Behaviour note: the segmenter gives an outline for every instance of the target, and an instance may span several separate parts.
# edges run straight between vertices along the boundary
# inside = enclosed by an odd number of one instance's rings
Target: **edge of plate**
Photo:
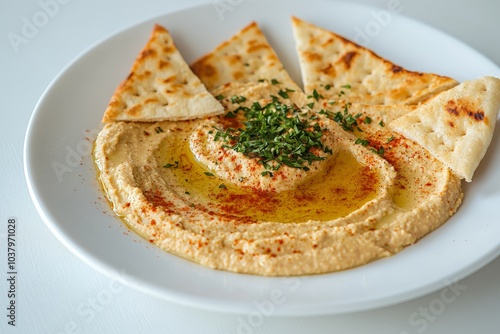
[[[42,208],[36,194],[29,169],[29,144],[32,140],[31,131],[41,105],[53,86],[65,72],[98,46],[115,37],[137,27],[164,17],[168,15],[173,15],[194,9],[209,7],[210,3],[200,5],[192,5],[182,9],[170,12],[166,12],[127,26],[111,33],[92,44],[77,55],[66,65],[58,73],[43,92],[35,106],[27,127],[23,147],[23,163],[24,175],[32,202],[43,221],[60,242],[79,258],[86,263],[109,278],[117,280],[124,285],[132,287],[149,295],[183,305],[202,309],[235,314],[240,314],[254,310],[252,305],[242,302],[221,303],[210,298],[202,298],[184,293],[179,293],[169,290],[158,295],[158,291],[142,280],[136,280],[132,283],[128,280],[121,278],[116,271],[70,241],[62,234]],[[441,280],[435,282],[405,293],[405,297],[395,295],[367,302],[363,305],[350,305],[341,309],[326,305],[322,311],[309,311],[302,306],[298,307],[294,305],[285,308],[286,304],[276,312],[276,316],[302,316],[351,313],[371,310],[403,303],[432,293],[446,286],[446,283]],[[484,267],[500,255],[500,244],[481,260],[448,275],[447,279],[454,282],[461,280]],[[417,20],[404,15],[399,15],[403,19],[435,31],[467,48],[481,58],[488,62],[500,72],[500,66],[466,43],[447,33],[426,23]],[[369,5],[349,4],[358,7],[378,9],[378,7]],[[332,1],[317,0],[321,2],[332,3]],[[252,0],[256,2],[265,2],[262,0]]]

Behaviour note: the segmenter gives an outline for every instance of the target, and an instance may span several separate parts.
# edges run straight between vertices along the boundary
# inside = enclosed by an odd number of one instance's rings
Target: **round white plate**
[[[192,306],[227,312],[268,315],[304,315],[349,312],[370,309],[409,300],[444,287],[474,272],[495,258],[500,252],[498,209],[500,198],[500,135],[498,130],[472,184],[464,186],[465,196],[462,207],[446,224],[400,254],[354,269],[336,273],[284,279],[244,275],[208,269],[159,250],[128,230],[113,214],[99,188],[90,152],[104,110],[115,88],[128,73],[134,59],[147,40],[154,23],[160,23],[169,29],[181,52],[189,63],[207,52],[253,20],[259,23],[292,76],[300,83],[300,78],[290,20],[292,15],[339,33],[370,47],[381,55],[408,69],[434,72],[463,80],[488,75],[500,76],[500,69],[480,54],[453,38],[422,24],[388,11],[341,2],[279,0],[275,1],[235,1],[219,2],[159,17],[128,29],[96,45],[68,66],[49,86],[36,107],[27,131],[24,155],[26,177],[32,198],[42,218],[55,235],[78,256],[98,270],[127,284],[152,295]]]

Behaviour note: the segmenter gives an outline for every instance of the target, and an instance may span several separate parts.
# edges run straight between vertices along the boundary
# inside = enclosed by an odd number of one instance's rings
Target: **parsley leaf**
[[[384,147],[382,145],[378,150],[374,149],[370,150],[373,152],[381,156],[384,155],[385,151]]]
[[[287,88],[286,90],[282,90],[280,89],[281,90],[277,93],[283,98],[286,99],[290,98],[289,97],[288,93],[290,92],[294,92],[295,91]]]
[[[354,131],[354,124],[357,128],[357,119],[362,115],[358,113],[357,115],[353,116],[347,111],[351,103],[346,103],[343,112],[339,111],[337,113],[325,110],[321,110],[318,114],[322,114],[338,123],[346,131]]]
[[[317,101],[319,101],[319,98],[325,98],[320,94],[318,93],[316,89],[314,89],[312,95],[307,96],[307,98],[313,98]]]
[[[355,144],[359,144],[366,147],[368,144],[369,146],[369,141],[365,139],[359,138],[358,137],[355,141]]]
[[[174,164],[170,163],[168,163],[164,165],[163,164],[163,168],[178,168],[179,164],[179,162],[177,161],[175,161]]]
[[[235,103],[239,104],[246,101],[246,97],[242,96],[236,96],[236,95],[231,97],[231,102],[234,104]]]

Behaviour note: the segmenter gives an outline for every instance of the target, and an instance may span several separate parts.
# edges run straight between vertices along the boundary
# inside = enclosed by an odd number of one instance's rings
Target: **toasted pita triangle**
[[[105,112],[102,122],[119,121],[146,121],[183,120],[218,115],[224,112],[222,105],[210,94],[185,62],[180,53],[175,46],[169,32],[163,27],[156,25],[149,40],[135,61],[129,75],[116,90]]]
[[[296,83],[292,80],[280,61],[275,52],[258,26],[254,21],[228,40],[222,43],[211,52],[193,63],[191,67],[196,74],[210,91],[221,85],[233,82],[243,83],[252,82],[256,82],[264,80],[276,82],[275,79],[286,87],[295,90],[300,90]]]
[[[413,72],[404,69],[380,57],[371,51],[327,30],[318,27],[294,17],[292,22],[301,69],[305,93],[312,94],[314,89],[322,96],[330,98],[338,96],[342,90],[346,93],[345,97],[349,102],[367,104],[415,104],[431,97],[437,93],[453,87],[458,84],[454,79],[433,74]],[[350,89],[343,88],[346,85],[351,85]]]
[[[495,127],[500,106],[500,79],[492,77],[485,77],[480,79],[464,82],[458,86],[440,94],[410,113],[392,122],[390,126],[395,131],[416,142],[426,149],[439,160],[449,167],[455,174],[469,182],[471,181],[475,170],[484,156],[492,138]]]

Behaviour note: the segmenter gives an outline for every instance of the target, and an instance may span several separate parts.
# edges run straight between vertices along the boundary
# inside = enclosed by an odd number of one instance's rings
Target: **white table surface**
[[[360,313],[328,316],[287,318],[267,317],[255,327],[245,326],[249,315],[232,315],[190,308],[157,299],[121,285],[102,275],[80,260],[60,243],[43,223],[30,200],[23,174],[22,153],[25,132],[29,119],[37,101],[48,84],[68,63],[82,52],[104,38],[126,27],[161,14],[203,3],[215,3],[215,0],[142,0],[105,0],[97,1],[59,0],[57,11],[53,6],[48,22],[15,50],[8,38],[10,32],[20,34],[25,18],[31,18],[43,9],[43,3],[52,3],[57,0],[31,0],[13,1],[1,0],[0,5],[0,95],[1,99],[0,170],[0,333],[306,333],[473,333],[500,333],[500,258],[460,282],[452,302],[442,303],[442,291],[402,304]],[[500,47],[498,34],[500,30],[500,2],[492,0],[468,1],[438,0],[400,0],[405,9],[401,14],[427,23],[464,41],[500,65]],[[17,219],[17,307],[16,328],[7,324],[6,227],[9,216]],[[389,0],[355,0],[355,2],[386,8]],[[241,0],[218,0],[219,2],[236,3]]]

